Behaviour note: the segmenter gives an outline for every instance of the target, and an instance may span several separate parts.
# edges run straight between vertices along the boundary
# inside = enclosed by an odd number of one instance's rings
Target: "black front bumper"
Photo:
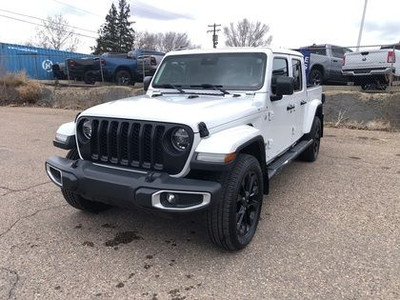
[[[52,181],[59,186],[63,188],[71,191],[87,199],[116,206],[130,208],[148,208],[159,209],[167,211],[184,212],[198,210],[207,207],[214,200],[218,198],[222,186],[216,182],[203,180],[183,178],[174,178],[165,173],[151,172],[135,172],[122,169],[117,169],[96,165],[91,162],[82,160],[72,160],[56,156],[53,156],[46,159],[46,171]],[[164,194],[175,194],[181,200],[177,203],[168,203],[162,200]],[[196,200],[194,203],[190,198],[192,195]]]

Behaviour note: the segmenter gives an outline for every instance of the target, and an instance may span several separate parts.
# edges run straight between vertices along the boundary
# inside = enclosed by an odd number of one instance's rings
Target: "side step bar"
[[[308,147],[313,143],[313,139],[305,141],[302,141],[297,144],[292,148],[287,151],[287,152],[267,166],[268,176],[270,180],[274,175],[279,174],[286,165],[295,159]]]

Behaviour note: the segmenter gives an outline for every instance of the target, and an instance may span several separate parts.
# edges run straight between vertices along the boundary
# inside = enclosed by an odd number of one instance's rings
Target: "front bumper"
[[[185,212],[198,210],[207,207],[211,202],[219,197],[221,186],[219,183],[211,181],[183,178],[174,178],[165,173],[153,172],[139,172],[122,169],[118,169],[97,165],[91,162],[82,160],[72,160],[56,156],[53,156],[46,159],[46,171],[51,180],[57,185],[63,188],[71,191],[87,199],[116,206],[130,208],[149,208],[174,212]]]

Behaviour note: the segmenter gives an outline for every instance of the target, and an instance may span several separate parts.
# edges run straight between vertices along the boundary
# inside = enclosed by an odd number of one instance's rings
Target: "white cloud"
[[[137,21],[133,28],[140,31],[161,32],[172,31],[187,32],[192,42],[207,48],[211,47],[211,35],[207,33],[208,25],[215,23],[225,26],[244,18],[255,21],[257,20],[270,25],[274,46],[294,48],[314,43],[331,43],[344,46],[355,46],[357,38],[364,0],[338,0],[331,2],[316,0],[291,1],[287,0],[277,1],[273,0],[219,1],[204,0],[200,1],[161,0],[131,1],[132,20]],[[60,12],[66,16],[71,25],[97,31],[103,22],[111,4],[109,1],[51,0],[21,0],[3,2],[1,8],[42,18]],[[383,44],[397,42],[400,38],[400,28],[396,27],[400,5],[400,0],[369,0],[366,18],[366,27],[363,35],[362,44]],[[0,17],[1,22],[0,31],[0,42],[23,43],[35,35],[34,26],[13,20]],[[82,44],[79,50],[88,53],[95,40],[81,37]],[[219,47],[224,45],[221,31]],[[77,11],[73,7],[83,9]],[[3,16],[7,14],[0,12]]]

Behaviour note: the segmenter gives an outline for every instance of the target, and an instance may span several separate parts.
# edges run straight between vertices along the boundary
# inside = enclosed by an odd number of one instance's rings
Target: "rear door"
[[[296,142],[303,134],[303,125],[304,113],[305,107],[307,103],[307,99],[305,88],[304,80],[303,75],[304,76],[302,61],[300,57],[295,56],[291,56],[291,71],[290,76],[294,78],[294,92],[291,96],[291,102],[294,107],[290,112],[292,115],[293,121],[291,133],[291,139],[292,143]]]

